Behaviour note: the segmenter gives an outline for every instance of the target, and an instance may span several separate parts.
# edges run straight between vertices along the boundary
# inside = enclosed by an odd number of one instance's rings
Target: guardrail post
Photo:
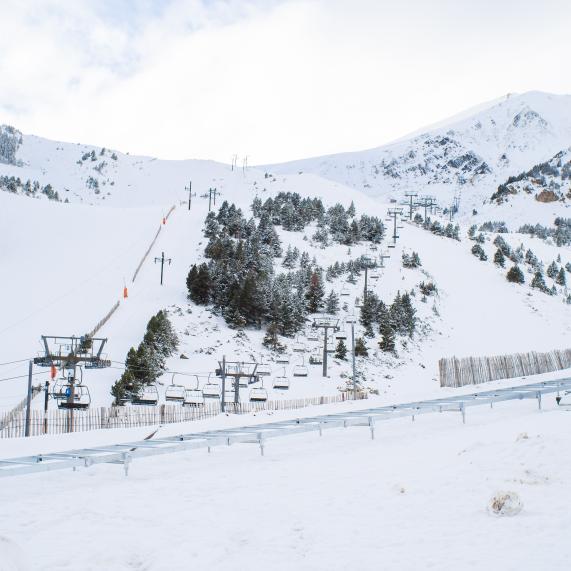
[[[264,440],[262,434],[263,433],[258,433],[258,439],[260,450],[261,456],[264,456]]]
[[[460,405],[460,411],[462,415],[462,421],[464,425],[466,422],[466,417],[465,404],[463,401]]]
[[[542,396],[540,391],[537,392],[537,396],[538,406],[539,410],[542,410]]]
[[[368,417],[368,422],[370,429],[371,435],[371,439],[374,440],[375,436],[375,429],[374,420],[372,416]]]

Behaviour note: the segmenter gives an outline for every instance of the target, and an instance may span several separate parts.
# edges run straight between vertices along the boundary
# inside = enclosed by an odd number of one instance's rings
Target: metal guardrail
[[[411,417],[432,412],[456,411],[461,413],[464,423],[466,419],[466,408],[474,406],[489,405],[493,407],[494,403],[513,400],[536,399],[541,410],[543,395],[571,391],[571,378],[562,379],[438,399],[413,402],[297,419],[280,421],[258,425],[184,434],[168,437],[55,453],[0,460],[0,477],[29,474],[70,468],[87,467],[98,464],[122,464],[127,475],[129,466],[133,459],[197,449],[227,446],[237,443],[254,443],[258,445],[263,456],[266,439],[300,433],[316,431],[321,435],[324,429],[355,426],[369,426],[371,438],[375,438],[375,422],[389,420],[396,417]]]

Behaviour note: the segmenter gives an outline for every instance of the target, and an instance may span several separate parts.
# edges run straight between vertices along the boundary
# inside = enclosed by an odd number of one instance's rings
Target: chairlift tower
[[[392,218],[393,224],[393,246],[395,248],[396,242],[399,237],[397,233],[397,229],[402,227],[397,226],[397,217],[402,216],[403,210],[402,208],[389,208],[387,213],[389,218],[386,220],[391,220]]]
[[[216,188],[209,188],[208,194],[209,202],[209,213],[211,210],[212,204],[212,202],[215,207],[216,205],[216,196],[220,194],[220,192],[216,190],[218,189]]]
[[[215,370],[216,375],[221,377],[222,381],[221,402],[221,411],[225,412],[225,388],[226,378],[229,377],[233,379],[234,397],[234,404],[239,404],[240,400],[239,389],[241,378],[248,378],[248,384],[253,382],[257,375],[258,362],[250,362],[226,361],[225,355],[221,361],[219,361],[219,369]]]
[[[414,198],[418,197],[418,193],[410,192],[405,192],[405,197],[409,199],[409,200],[410,201],[403,203],[409,207],[409,220],[413,221],[412,220],[415,204],[413,201]]]
[[[107,338],[98,338],[87,336],[41,336],[44,347],[44,354],[34,358],[34,364],[41,367],[58,367],[69,371],[68,378],[69,385],[66,394],[66,406],[68,413],[67,432],[74,432],[74,408],[80,408],[76,402],[76,396],[75,392],[78,366],[83,363],[86,369],[100,369],[110,367],[111,363],[102,352],[107,342]]]
[[[425,208],[424,209],[424,224],[427,224],[426,223],[427,218],[428,212],[429,207],[432,214],[432,207],[437,203],[433,202],[434,198],[429,196],[422,196],[419,201],[418,206]]]
[[[323,329],[324,333],[323,344],[323,367],[322,376],[327,378],[327,362],[328,354],[327,350],[328,336],[328,332],[330,328],[335,332],[339,331],[339,325],[338,327],[339,320],[335,318],[326,316],[315,317],[313,322],[312,327],[318,329]]]
[[[165,256],[164,252],[162,252],[161,257],[155,257],[154,260],[155,263],[160,263],[161,265],[160,284],[162,287],[163,283],[164,266],[167,261],[169,265],[171,264],[172,260],[171,258],[165,258]]]
[[[192,182],[190,179],[188,187],[185,187],[185,190],[188,190],[189,194],[188,203],[188,210],[191,210],[191,204],[193,195],[194,196],[196,196],[196,192],[194,193],[192,193]]]

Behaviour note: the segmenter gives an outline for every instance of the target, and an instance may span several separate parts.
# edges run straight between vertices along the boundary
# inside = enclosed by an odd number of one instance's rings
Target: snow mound
[[[494,516],[514,516],[520,513],[523,508],[523,504],[517,493],[512,491],[498,491],[490,500],[488,506],[488,513]]]

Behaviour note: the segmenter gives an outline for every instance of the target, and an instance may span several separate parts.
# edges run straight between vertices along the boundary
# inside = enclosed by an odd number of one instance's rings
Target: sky
[[[0,122],[14,125],[22,131],[61,141],[79,142],[168,159],[202,158],[230,162],[233,154],[253,165],[376,147],[470,107],[509,93],[536,90],[571,94],[571,78],[564,64],[571,51],[571,1],[555,0],[305,0],[0,0]]]

